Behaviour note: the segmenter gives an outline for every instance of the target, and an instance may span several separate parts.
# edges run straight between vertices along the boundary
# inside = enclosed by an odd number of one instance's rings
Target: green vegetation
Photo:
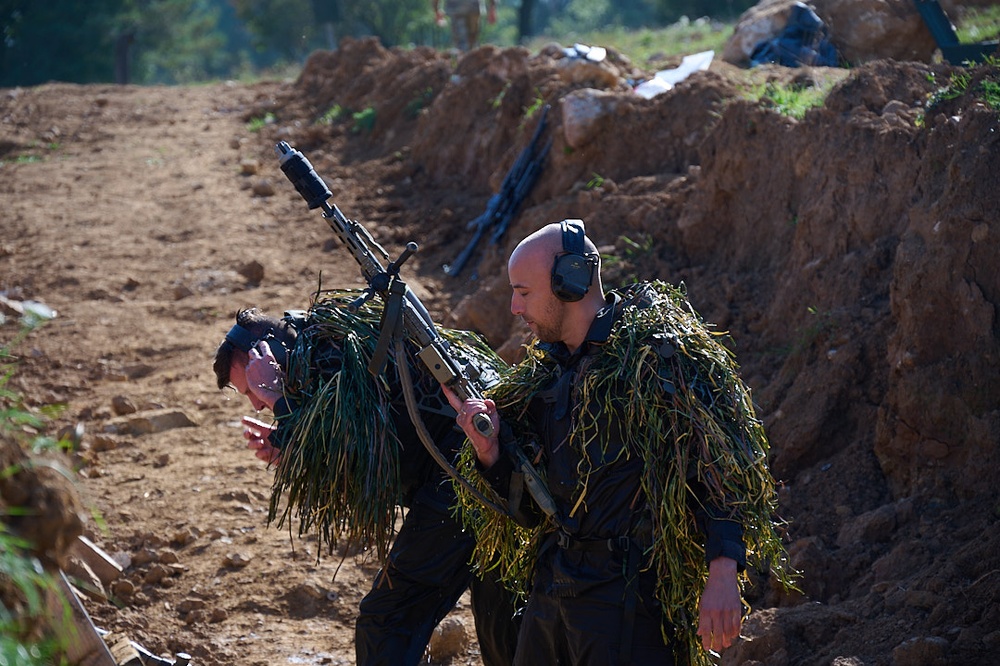
[[[258,132],[267,125],[274,123],[276,118],[273,113],[267,112],[264,116],[252,118],[247,124],[247,130],[254,133]]]
[[[335,48],[343,38],[375,36],[385,47],[425,45],[441,49],[450,46],[449,28],[436,25],[427,0],[375,0],[363,3],[337,3],[318,0],[91,0],[85,3],[74,0],[10,0],[0,3],[0,87],[35,85],[48,81],[183,84],[223,79],[249,80],[256,76],[294,77],[307,56],[314,50]],[[497,23],[484,25],[482,41],[505,48],[521,43],[534,51],[552,40],[567,45],[577,42],[611,48],[646,66],[666,57],[722,47],[737,14],[754,3],[750,0],[575,0],[570,3],[535,3],[528,23],[522,24],[519,3],[499,3]]]
[[[348,112],[341,105],[336,104],[321,115],[317,122],[318,124],[330,125],[340,120],[346,116]]]
[[[802,119],[809,109],[823,106],[826,98],[835,82],[829,81],[825,85],[817,87],[787,86],[778,85],[772,82],[752,87],[748,95],[752,99],[756,99],[762,104],[781,114],[797,119]]]
[[[1000,33],[1000,5],[995,5],[990,6],[965,8],[956,22],[956,33],[961,43],[972,43],[995,40]]]
[[[1000,110],[1000,83],[987,79],[979,83],[983,93],[983,100],[994,110]]]
[[[435,94],[433,88],[428,87],[408,102],[404,110],[405,116],[410,119],[415,119],[423,108],[427,107],[433,100]]]
[[[506,81],[502,89],[490,102],[491,108],[498,109],[501,105],[505,96],[511,85],[511,81]]]
[[[534,38],[529,42],[528,47],[535,51],[555,39],[565,44],[580,43],[603,46],[625,55],[633,62],[642,67],[656,67],[666,59],[711,50],[720,53],[726,41],[732,34],[733,23],[725,23],[702,18],[693,21],[682,19],[675,23],[656,28],[646,27],[632,29],[619,26],[597,28],[585,32],[569,29],[559,38],[557,32]]]
[[[545,104],[545,100],[542,96],[540,91],[536,89],[536,95],[532,102],[533,103],[524,109],[524,119],[527,120],[533,117],[535,113],[542,109]]]
[[[0,603],[0,663],[21,666],[40,666],[58,663],[57,656],[65,647],[59,637],[47,635],[36,638],[35,625],[48,616],[48,594],[59,592],[54,579],[42,569],[32,550],[31,544],[11,533],[6,522],[9,517],[27,515],[26,507],[5,507],[0,514],[0,587],[4,602],[16,600],[16,604]],[[0,436],[4,446],[11,444],[37,453],[65,444],[36,434],[45,422],[45,416],[32,413],[23,406],[20,394],[7,387],[15,371],[16,363],[11,350],[45,319],[30,310],[22,320],[22,328],[13,340],[0,348]],[[10,478],[23,470],[21,465],[13,465],[0,471],[0,478]]]
[[[603,176],[595,172],[587,183],[585,188],[588,190],[593,190],[601,188],[604,184],[605,180]]]
[[[372,107],[368,107],[363,110],[352,114],[354,123],[351,129],[352,132],[356,134],[362,133],[367,134],[373,130],[376,120],[376,110]]]
[[[968,70],[964,69],[955,72],[950,76],[947,84],[942,86],[930,95],[926,106],[928,110],[932,109],[937,105],[969,95],[981,101],[995,111],[1000,109],[1000,59],[993,57],[988,57],[982,65],[974,69]]]

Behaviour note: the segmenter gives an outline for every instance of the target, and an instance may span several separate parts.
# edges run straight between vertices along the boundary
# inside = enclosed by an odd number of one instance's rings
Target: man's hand
[[[493,433],[499,432],[499,416],[494,402],[489,399],[468,399],[463,403],[454,392],[442,384],[441,387],[450,404],[458,413],[456,421],[473,445],[478,459],[484,468],[489,468],[498,460],[500,451],[498,438],[495,434],[491,437],[486,437],[474,426],[473,419],[477,414],[484,413],[489,417],[493,425]]]
[[[261,340],[248,354],[248,360],[245,371],[248,390],[265,403],[268,407],[273,409],[274,405],[282,396],[283,387],[282,383],[283,377],[280,367],[267,342]]]
[[[280,460],[281,450],[271,445],[269,437],[276,427],[262,422],[249,416],[243,416],[242,421],[244,428],[244,437],[247,441],[247,448],[255,451],[255,456],[269,464],[275,464]]]
[[[742,619],[742,605],[737,577],[737,562],[727,557],[718,557],[709,564],[709,576],[701,598],[699,624],[697,634],[702,637],[703,648],[718,652],[730,646],[739,635]]]

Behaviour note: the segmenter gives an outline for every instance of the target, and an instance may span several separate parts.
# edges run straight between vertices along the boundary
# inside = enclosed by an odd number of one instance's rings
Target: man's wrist
[[[729,574],[736,574],[738,571],[738,562],[730,557],[720,556],[711,561],[709,564],[709,568],[710,572]]]

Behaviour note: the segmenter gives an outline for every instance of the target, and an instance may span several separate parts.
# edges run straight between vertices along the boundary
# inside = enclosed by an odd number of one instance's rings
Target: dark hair
[[[255,307],[238,310],[236,317],[236,324],[250,332],[256,340],[267,340],[278,363],[285,369],[288,351],[292,349],[296,341],[297,331],[285,321],[265,314]],[[218,388],[223,390],[230,380],[230,368],[235,354],[246,362],[249,353],[238,348],[229,339],[224,339],[217,350],[213,364],[213,369],[216,376]]]

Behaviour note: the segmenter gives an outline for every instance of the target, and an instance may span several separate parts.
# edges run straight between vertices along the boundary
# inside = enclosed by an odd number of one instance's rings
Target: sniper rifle
[[[398,258],[384,267],[381,260],[388,261],[389,255],[360,222],[347,219],[336,205],[329,202],[332,193],[305,156],[282,140],[276,146],[281,169],[307,203],[309,209],[322,208],[324,219],[360,265],[362,276],[368,285],[363,294],[349,306],[355,310],[377,294],[384,302],[380,336],[368,369],[375,376],[381,372],[390,344],[404,336],[418,348],[416,355],[437,382],[452,390],[462,400],[483,398],[480,385],[483,381],[482,371],[472,364],[462,365],[452,355],[448,341],[441,336],[428,312],[417,296],[399,277],[399,269],[419,248],[412,240]],[[413,423],[432,458],[451,476],[484,503],[503,513],[509,513],[487,499],[454,469],[437,448],[419,419],[402,344],[394,344],[397,364],[404,386],[404,394]],[[523,475],[525,485],[546,516],[555,517],[555,505],[538,473],[505,428],[500,437],[501,448],[511,458],[517,472]],[[493,425],[487,414],[478,414],[473,424],[485,437],[494,435]]]

